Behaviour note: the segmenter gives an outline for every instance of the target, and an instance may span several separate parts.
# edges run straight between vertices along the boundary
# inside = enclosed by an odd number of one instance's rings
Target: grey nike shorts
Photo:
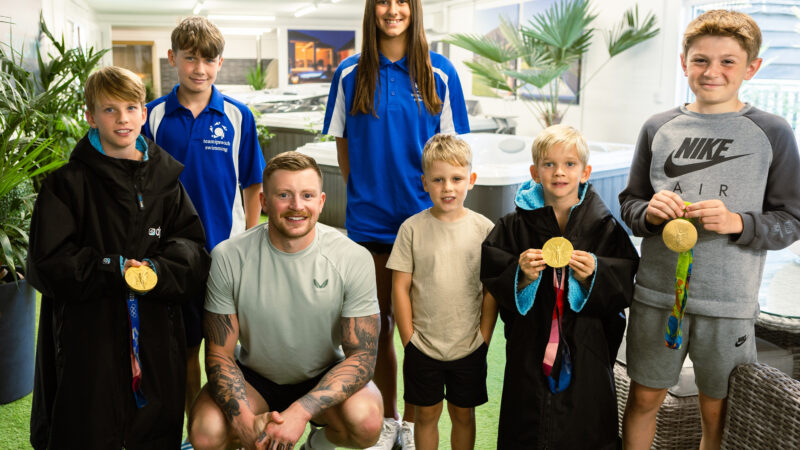
[[[665,345],[665,335],[671,310],[653,307],[633,300],[630,310],[626,344],[627,352],[628,374],[631,379],[644,386],[660,389],[669,388],[677,384],[684,359],[688,353],[694,366],[695,380],[699,390],[707,396],[720,399],[727,397],[728,381],[731,372],[737,365],[755,362],[757,357],[754,333],[754,319],[719,318],[685,313],[682,325],[683,342],[680,349],[671,349]]]

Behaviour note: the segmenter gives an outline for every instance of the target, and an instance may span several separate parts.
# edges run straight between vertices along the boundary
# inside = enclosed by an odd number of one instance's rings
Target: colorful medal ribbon
[[[137,408],[143,408],[147,403],[142,390],[142,373],[139,352],[139,325],[138,302],[138,295],[132,291],[129,291],[127,302],[129,319],[129,323],[131,334],[131,356],[132,378],[132,388]]]
[[[543,371],[547,378],[549,387],[552,393],[562,392],[569,386],[570,382],[572,369],[570,352],[567,343],[564,339],[561,324],[561,319],[563,312],[564,283],[566,270],[558,268],[553,270],[553,283],[556,294],[556,303],[553,310],[549,340],[545,350],[545,354],[542,365]],[[556,364],[556,360],[560,353],[561,368],[553,374],[553,369]]]
[[[675,301],[667,325],[667,330],[665,334],[665,345],[672,349],[680,349],[682,344],[682,321],[684,317],[686,308],[693,261],[693,248],[697,241],[697,231],[691,220],[681,217],[672,220],[665,225],[662,233],[662,237],[667,248],[678,253],[678,258],[675,277]]]
[[[689,285],[691,276],[693,257],[693,249],[679,253],[675,279],[675,303],[668,319],[667,330],[665,336],[665,343],[667,347],[674,349],[680,349],[682,344],[682,322],[685,312],[687,302]]]

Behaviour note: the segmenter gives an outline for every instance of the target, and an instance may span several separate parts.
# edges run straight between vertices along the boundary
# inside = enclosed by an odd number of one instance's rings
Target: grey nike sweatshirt
[[[661,237],[662,226],[656,227],[645,223],[646,208],[654,193],[663,190],[673,191],[688,203],[719,198],[730,211],[741,215],[744,229],[740,235],[722,235],[705,230],[698,223],[698,241],[695,248],[686,312],[714,317],[753,318],[758,312],[757,298],[767,250],[784,248],[800,238],[800,159],[797,142],[789,125],[784,119],[757,109],[748,104],[741,111],[721,114],[700,114],[688,110],[683,106],[653,116],[644,125],[639,136],[627,186],[620,194],[621,216],[635,235],[643,237],[634,300],[659,308],[671,308],[675,301],[674,282],[677,254],[666,248]]]

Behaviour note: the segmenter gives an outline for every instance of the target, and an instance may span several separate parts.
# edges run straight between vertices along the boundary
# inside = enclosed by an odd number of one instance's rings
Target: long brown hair
[[[409,27],[406,31],[406,55],[410,78],[412,86],[417,85],[419,96],[415,95],[418,107],[421,96],[426,109],[432,114],[438,114],[442,106],[442,102],[437,95],[435,81],[429,55],[429,48],[424,31],[422,15],[422,9],[420,0],[407,0],[410,8],[410,22]],[[377,21],[375,11],[375,0],[366,0],[362,31],[362,47],[357,69],[355,94],[350,114],[354,115],[358,113],[371,114],[378,117],[374,107],[374,96],[376,85],[378,81],[379,62]]]

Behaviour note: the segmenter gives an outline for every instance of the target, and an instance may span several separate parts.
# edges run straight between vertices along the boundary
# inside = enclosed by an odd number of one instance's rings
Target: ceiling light
[[[342,0],[331,0],[331,3],[334,4],[339,2]]]
[[[248,22],[275,21],[277,17],[273,16],[250,16],[228,15],[209,15],[208,19],[212,21],[244,21]]]
[[[232,27],[219,27],[220,32],[224,35],[246,35],[248,36],[253,35],[258,36],[272,31],[272,28],[254,28]]]
[[[203,9],[203,6],[204,0],[198,0],[195,5],[193,9],[193,14],[196,15]]]
[[[316,10],[318,8],[317,7],[316,3],[312,3],[311,5],[300,9],[295,12],[294,15],[297,18],[301,17],[310,13]]]

